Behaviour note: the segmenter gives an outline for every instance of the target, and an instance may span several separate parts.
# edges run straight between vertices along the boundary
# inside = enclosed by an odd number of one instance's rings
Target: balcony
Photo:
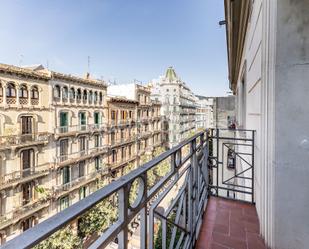
[[[93,132],[102,131],[106,130],[106,124],[101,123],[99,124],[88,124],[82,125],[64,126],[60,126],[55,129],[55,133],[58,137],[62,136],[73,135],[79,133],[88,133]]]
[[[3,245],[3,249],[10,248],[17,248],[22,244],[26,249],[36,245],[60,229],[66,227],[86,213],[97,204],[104,200],[113,199],[113,205],[117,210],[117,217],[102,233],[98,233],[88,246],[92,248],[130,248],[138,242],[138,248],[191,248],[204,249],[216,248],[253,249],[266,248],[259,235],[258,220],[254,204],[253,178],[254,160],[254,131],[248,131],[252,136],[239,134],[236,130],[220,133],[218,129],[210,132],[202,131],[122,177],[114,181],[61,212],[32,228]],[[226,169],[226,164],[231,162],[223,158],[225,146],[233,146],[244,147],[246,152],[235,151],[235,156],[249,164],[248,168],[240,168],[232,173]],[[156,169],[162,170],[163,163],[169,166],[164,173],[152,183],[149,174]],[[138,216],[138,232],[130,232],[131,223],[136,221]],[[134,185],[136,192],[132,191]],[[223,175],[228,172],[228,176]]]
[[[11,224],[15,224],[19,221],[34,214],[43,209],[49,207],[50,203],[48,199],[40,199],[42,200],[37,200],[33,201],[14,210],[1,216],[0,217],[0,229],[3,229],[11,225]]]
[[[0,150],[6,149],[10,149],[12,147],[19,147],[29,145],[43,144],[48,143],[49,140],[51,136],[51,134],[46,132],[45,132],[40,133],[26,134],[12,135],[4,136],[0,136]]]
[[[28,169],[16,171],[2,175],[0,179],[0,190],[3,189],[13,186],[20,183],[34,179],[48,175],[53,168],[53,165],[49,163],[45,163],[45,164],[33,167]]]
[[[68,183],[58,185],[53,188],[53,194],[56,196],[62,195],[72,191],[84,185],[94,181],[100,177],[101,177],[102,174],[107,173],[108,173],[107,168],[103,168],[103,167],[99,169],[86,175],[74,179]]]
[[[94,157],[101,154],[107,153],[108,149],[108,146],[98,146],[100,147],[96,147],[88,149],[81,151],[70,153],[71,154],[60,155],[56,157],[55,158],[55,164],[59,166],[64,166],[69,164],[76,163],[80,161],[85,160],[89,158]]]

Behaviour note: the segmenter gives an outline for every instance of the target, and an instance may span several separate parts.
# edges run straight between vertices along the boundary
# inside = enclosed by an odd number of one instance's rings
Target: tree
[[[34,247],[34,249],[73,249],[71,248],[77,249],[81,249],[82,247],[82,242],[80,238],[76,235],[72,233],[72,229],[71,226],[67,226],[67,227],[60,230],[56,232],[47,239],[43,241],[39,244]]]

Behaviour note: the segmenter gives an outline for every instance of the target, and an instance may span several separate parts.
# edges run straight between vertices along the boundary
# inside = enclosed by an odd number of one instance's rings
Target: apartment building
[[[108,132],[106,138],[105,143],[110,145],[110,149],[108,157],[108,163],[112,177],[120,177],[124,172],[126,166],[130,163],[136,168],[137,160],[136,135],[136,124],[137,108],[138,102],[134,100],[127,99],[122,97],[108,97],[107,102],[107,107],[106,112]]]
[[[196,103],[196,129],[214,128],[214,121],[213,102],[214,98],[202,96],[200,95],[195,95],[196,99],[195,101]]]
[[[189,88],[177,75],[175,71],[171,66],[166,71],[165,75],[156,80],[153,80],[150,85],[151,89],[151,99],[162,102],[161,115],[166,117],[168,124],[168,146],[172,147],[178,144],[182,140],[188,137],[195,129],[195,114],[196,112],[195,97],[193,93]]]
[[[165,144],[163,137],[164,135],[161,128],[161,122],[162,118],[160,114],[161,104],[159,101],[155,101],[151,100],[150,96],[151,92],[149,87],[143,86],[139,84],[133,83],[132,84],[114,85],[109,85],[107,91],[108,95],[113,96],[122,96],[128,100],[132,100],[137,103],[136,108],[136,137],[137,165],[139,165],[141,156],[145,154],[151,155],[156,148],[164,146]]]
[[[309,184],[308,150],[309,118],[308,80],[309,76],[309,14],[309,1],[289,1],[257,0],[253,1],[225,0],[225,18],[226,22],[230,88],[236,96],[237,122],[239,128],[256,130],[254,183],[255,201],[260,223],[261,234],[270,248],[287,249],[295,248],[300,249],[308,248],[309,242],[309,220],[308,216],[309,202],[308,194]]]
[[[24,68],[0,64],[0,164],[0,179],[1,183],[0,206],[0,233],[1,243],[14,237],[36,224],[84,197],[89,193],[96,190],[96,180],[100,178],[104,172],[103,163],[108,154],[107,147],[103,142],[106,129],[104,125],[104,103],[106,96],[106,86],[103,82],[86,78],[81,78],[49,71],[40,66],[36,66]]]

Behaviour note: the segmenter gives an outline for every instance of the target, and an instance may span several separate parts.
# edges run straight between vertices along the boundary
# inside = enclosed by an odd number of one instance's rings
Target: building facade
[[[253,1],[225,0],[225,16],[227,32],[227,40],[230,87],[236,96],[237,122],[239,128],[256,130],[255,155],[254,189],[256,206],[260,222],[261,234],[270,248],[289,249],[293,248],[304,249],[309,247],[309,224],[308,213],[309,201],[308,197],[309,181],[308,153],[309,115],[308,85],[309,71],[309,18],[308,14],[309,6],[309,1],[289,1],[257,0]]]
[[[168,140],[168,146],[172,147],[178,144],[182,140],[186,138],[195,131],[195,111],[196,113],[195,97],[191,90],[188,87],[177,75],[175,71],[172,67],[169,67],[166,72],[164,76],[161,76],[158,80],[154,80],[151,84],[151,98],[162,103],[161,114],[163,116],[167,119],[168,125],[168,132],[167,136]]]
[[[196,129],[198,130],[208,128],[213,128],[214,126],[214,120],[213,103],[214,98],[197,95],[195,95],[196,99],[196,118],[195,116],[196,122]]]
[[[150,101],[150,90],[142,86],[135,86],[135,94],[133,100],[119,96],[107,96],[107,86],[103,81],[91,79],[89,74],[82,78],[47,70],[40,66],[27,67],[23,68],[9,65],[0,64],[0,188],[0,243],[7,241],[40,222],[75,203],[114,179],[121,176],[139,165],[141,156],[148,153],[152,154],[155,149],[162,146],[161,129],[160,102]],[[129,165],[134,167],[125,167]]]

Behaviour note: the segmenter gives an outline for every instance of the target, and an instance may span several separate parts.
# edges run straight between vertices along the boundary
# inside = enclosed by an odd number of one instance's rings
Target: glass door
[[[68,113],[64,112],[61,112],[60,115],[60,132],[63,133],[68,132]]]

